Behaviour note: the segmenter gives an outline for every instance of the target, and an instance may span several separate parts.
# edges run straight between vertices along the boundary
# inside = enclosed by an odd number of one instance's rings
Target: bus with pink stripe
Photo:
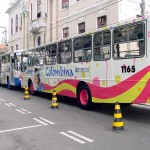
[[[77,98],[80,106],[84,109],[88,109],[92,107],[94,103],[126,103],[130,104],[135,103],[150,103],[150,63],[150,55],[149,51],[150,47],[150,17],[142,17],[101,28],[96,31],[61,40],[57,42],[27,50],[22,53],[21,79],[21,86],[23,87],[28,86],[31,94],[38,91],[49,93],[53,93],[53,89],[60,95]]]

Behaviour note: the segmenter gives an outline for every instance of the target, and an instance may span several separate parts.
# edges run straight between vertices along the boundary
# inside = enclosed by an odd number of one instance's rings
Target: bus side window
[[[57,62],[60,64],[66,64],[71,63],[72,59],[72,40],[68,40],[58,43],[58,56],[57,54],[58,58],[57,56]]]
[[[93,43],[94,43],[93,47],[94,47],[93,51],[94,51],[93,55],[93,59],[96,61],[101,61],[110,59],[110,48],[111,38],[111,34],[109,30],[107,30],[105,31],[96,33],[94,36],[94,39]]]
[[[37,48],[35,51],[35,64],[36,66],[40,66],[44,65],[45,59],[45,47],[44,46]]]
[[[119,58],[117,59],[126,58],[131,58],[140,57],[144,56],[145,52],[144,39],[144,24],[143,22],[139,22],[137,23],[129,24],[125,26],[117,27],[119,28],[114,29],[113,34],[114,38],[113,49],[113,54],[114,58]],[[121,35],[123,36],[120,36]]]
[[[73,56],[74,62],[87,62],[91,61],[92,57],[92,36],[90,35],[85,35],[87,36],[82,36],[74,39],[74,49],[73,54],[74,54]]]
[[[53,44],[51,45],[47,45],[46,48],[46,61],[45,62],[47,65],[56,64],[56,56],[57,44]]]
[[[27,70],[28,64],[28,55],[26,54],[22,54],[21,57],[21,72],[25,72],[26,68]]]

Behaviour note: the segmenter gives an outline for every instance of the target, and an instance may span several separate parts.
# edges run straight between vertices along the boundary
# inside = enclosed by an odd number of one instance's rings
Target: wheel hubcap
[[[80,100],[83,105],[86,105],[88,102],[88,97],[89,99],[88,94],[88,92],[86,90],[82,90],[80,93]]]

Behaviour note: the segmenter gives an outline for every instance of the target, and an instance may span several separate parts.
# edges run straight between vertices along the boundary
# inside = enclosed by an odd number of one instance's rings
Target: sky
[[[11,0],[0,0],[0,26],[5,26],[6,28],[7,31],[8,29],[8,25],[9,27],[8,22],[8,15],[5,13],[6,11],[9,7],[9,1]],[[4,38],[4,34],[2,32],[5,30],[2,28],[0,28],[0,43],[2,43],[2,38]]]

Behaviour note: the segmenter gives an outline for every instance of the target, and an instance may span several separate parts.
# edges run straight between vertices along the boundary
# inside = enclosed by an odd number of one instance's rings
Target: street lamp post
[[[6,27],[2,26],[0,26],[0,28],[4,28],[5,41],[5,53],[7,50],[7,34]]]

